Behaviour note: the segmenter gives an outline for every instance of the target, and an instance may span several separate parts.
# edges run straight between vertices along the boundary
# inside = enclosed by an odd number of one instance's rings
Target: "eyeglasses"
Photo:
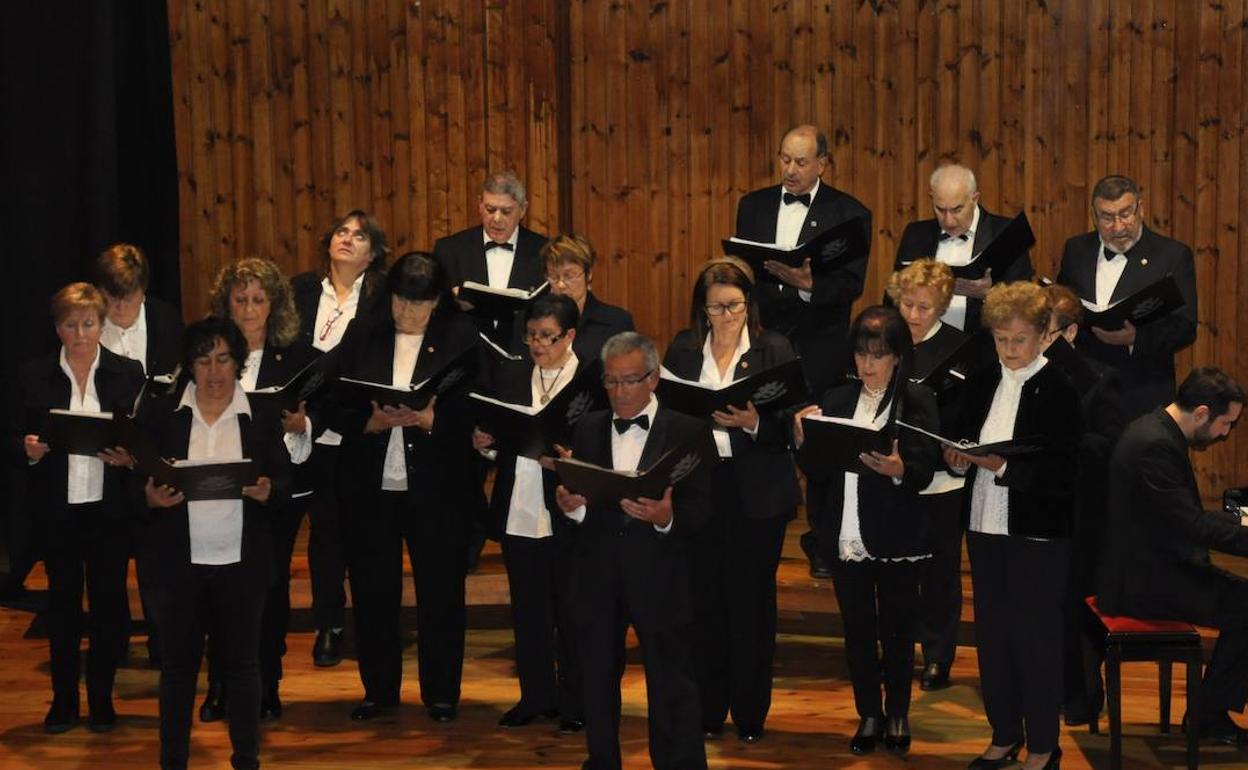
[[[745,310],[747,303],[742,300],[739,300],[727,303],[714,303],[705,305],[705,310],[708,315],[717,316],[727,313],[733,315],[739,314]]]
[[[358,229],[354,231],[344,226],[336,229],[332,235],[336,238],[340,238],[350,236],[352,240],[358,243],[364,243],[369,241],[369,236],[364,230]]]
[[[644,382],[652,376],[656,370],[652,369],[639,376],[618,378],[603,374],[602,381],[604,388],[609,389],[620,387],[634,387]]]
[[[323,342],[328,337],[337,321],[344,315],[344,311],[339,308],[335,308],[332,315],[326,321],[319,335],[318,340]]]
[[[547,280],[552,286],[561,284],[567,286],[571,285],[585,276],[584,271],[576,271],[574,272],[567,272],[560,274],[547,274]]]
[[[524,342],[531,345],[535,343],[539,343],[545,346],[551,345],[563,339],[567,334],[567,329],[557,334],[546,331],[535,333],[526,333],[523,338]]]
[[[1098,222],[1107,226],[1113,225],[1116,222],[1129,223],[1133,221],[1139,212],[1139,201],[1127,209],[1116,212],[1100,210],[1095,210],[1095,216]]]

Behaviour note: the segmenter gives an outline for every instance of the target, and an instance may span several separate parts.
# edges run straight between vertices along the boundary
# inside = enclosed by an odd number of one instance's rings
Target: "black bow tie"
[[[485,252],[495,248],[498,248],[510,251],[514,251],[514,245],[509,242],[500,243],[491,241],[487,241],[484,245]]]
[[[1107,246],[1103,248],[1102,255],[1103,259],[1108,262],[1111,261],[1121,255],[1129,257],[1132,250],[1130,249],[1124,252],[1117,252],[1113,251]]]
[[[954,236],[949,233],[942,231],[939,238],[940,243],[956,237],[959,241],[965,242],[969,240],[968,233],[963,233],[957,236]]]
[[[783,193],[783,203],[786,205],[796,202],[802,203],[806,207],[810,206],[812,197],[810,193],[806,193],[801,195],[797,195],[787,192]]]
[[[648,431],[650,423],[649,416],[642,414],[630,419],[620,418],[613,418],[613,424],[618,434],[623,434],[627,432],[630,427],[635,424],[643,430]]]

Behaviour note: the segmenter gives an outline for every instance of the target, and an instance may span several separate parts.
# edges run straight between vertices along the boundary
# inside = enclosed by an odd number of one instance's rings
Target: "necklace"
[[[870,387],[864,382],[862,387],[868,397],[873,400],[879,400],[884,396],[887,391],[887,386],[877,389]]]
[[[541,392],[539,400],[542,405],[547,404],[551,398],[550,394],[562,373],[566,367],[567,362],[556,371],[548,387],[546,384],[545,370],[538,366],[538,370]]]

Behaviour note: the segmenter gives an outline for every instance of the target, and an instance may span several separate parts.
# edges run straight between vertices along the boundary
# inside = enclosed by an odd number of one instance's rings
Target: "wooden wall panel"
[[[829,134],[832,164],[825,180],[858,196],[875,214],[874,249],[862,305],[879,298],[902,227],[912,218],[929,215],[926,178],[939,163],[958,159],[978,171],[986,207],[1006,214],[1025,208],[1040,238],[1033,256],[1040,274],[1053,276],[1065,237],[1089,230],[1088,197],[1093,182],[1108,172],[1127,172],[1144,185],[1148,225],[1192,245],[1197,257],[1201,323],[1197,343],[1179,357],[1179,369],[1211,361],[1248,380],[1247,338],[1248,242],[1239,232],[1248,211],[1246,0],[473,0],[169,0],[180,182],[184,305],[193,316],[204,308],[207,284],[219,264],[247,253],[272,257],[292,272],[317,264],[316,239],[334,214],[358,206],[378,212],[397,250],[430,247],[435,238],[474,223],[477,184],[486,170],[514,167],[530,188],[529,226],[544,233],[573,228],[589,236],[601,254],[594,289],[606,299],[631,307],[641,328],[665,343],[684,322],[695,269],[731,231],[737,198],[751,189],[775,182],[779,138],[790,125],[813,120]],[[1248,439],[1235,438],[1197,461],[1206,489],[1248,483]],[[570,146],[559,146],[558,120],[570,120]],[[562,152],[574,162],[562,187],[558,158]],[[566,61],[558,57],[559,29],[568,29]],[[569,78],[567,105],[557,98],[560,77]]]

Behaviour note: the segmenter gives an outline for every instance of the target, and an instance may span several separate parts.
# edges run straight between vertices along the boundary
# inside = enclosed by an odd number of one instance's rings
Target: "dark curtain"
[[[90,279],[90,263],[104,247],[123,240],[143,247],[152,263],[152,293],[180,306],[179,287],[177,185],[167,15],[164,3],[153,0],[19,0],[5,4],[5,22],[0,29],[0,104],[4,104],[0,130],[0,183],[5,191],[3,252],[9,284],[4,330],[0,337],[9,388],[19,362],[57,346],[48,310],[48,298],[67,282]],[[34,551],[22,501],[20,463],[5,463],[16,471],[3,495],[8,504],[2,534],[18,572]]]

